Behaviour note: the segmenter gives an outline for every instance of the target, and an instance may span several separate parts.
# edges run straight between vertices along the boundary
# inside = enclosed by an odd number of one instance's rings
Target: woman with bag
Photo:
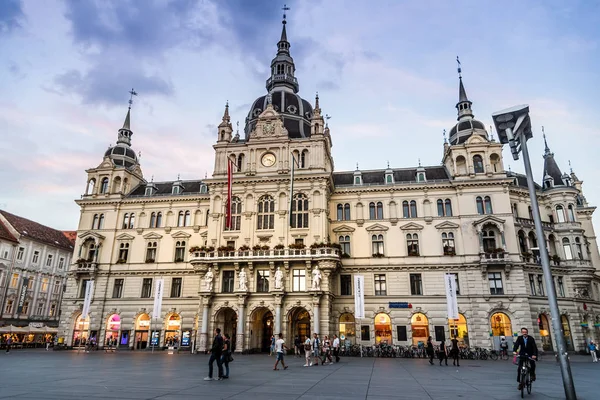
[[[432,337],[430,336],[429,335],[427,342],[426,353],[429,359],[429,363],[432,365],[434,365],[433,360],[435,355],[434,348],[432,341]]]
[[[307,367],[312,366],[312,362],[310,361],[311,355],[311,340],[309,336],[307,335],[304,343],[305,359],[306,361],[304,367]]]
[[[225,333],[225,338],[223,342],[223,349],[221,357],[221,362],[222,364],[225,368],[225,373],[222,378],[224,379],[228,379],[229,377],[229,362],[234,360],[233,359],[231,355],[231,341],[229,333]]]

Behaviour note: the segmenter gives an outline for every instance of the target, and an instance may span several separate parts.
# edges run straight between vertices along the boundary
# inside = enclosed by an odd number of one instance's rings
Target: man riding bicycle
[[[520,382],[520,373],[523,363],[526,358],[531,358],[529,362],[530,366],[531,381],[536,381],[536,376],[535,372],[536,366],[536,362],[533,360],[537,359],[538,351],[534,338],[529,336],[527,328],[523,327],[521,330],[521,334],[514,343],[513,350],[514,354],[519,349],[518,355],[519,357],[518,365],[517,382],[519,381],[518,390],[522,390],[522,385],[526,382]]]

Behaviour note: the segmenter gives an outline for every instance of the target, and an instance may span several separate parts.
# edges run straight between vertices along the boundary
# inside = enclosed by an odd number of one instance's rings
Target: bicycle
[[[528,394],[531,394],[532,388],[532,381],[530,375],[530,371],[531,367],[530,364],[530,360],[535,361],[531,358],[527,356],[519,356],[519,358],[523,360],[520,373],[520,378],[521,398],[523,398],[526,389]]]

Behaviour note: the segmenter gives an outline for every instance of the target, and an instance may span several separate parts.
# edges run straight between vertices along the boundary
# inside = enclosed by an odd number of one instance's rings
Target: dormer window
[[[151,192],[153,192],[152,187],[146,187],[145,190],[145,194],[146,196],[150,196],[154,193]]]
[[[386,171],[385,176],[385,183],[388,184],[392,184],[394,183],[394,179],[393,174],[391,171]]]
[[[424,182],[426,181],[425,174],[423,173],[418,173],[417,176],[417,182]]]
[[[565,186],[571,186],[571,178],[566,174],[565,173],[562,177],[563,182]]]
[[[205,194],[208,193],[208,189],[206,184],[202,183],[200,187],[200,192],[201,194]]]
[[[353,181],[354,181],[354,185],[362,185],[363,183],[362,176],[361,172],[357,170],[357,171],[354,172],[354,176]]]
[[[172,188],[172,194],[176,195],[181,194],[182,194],[184,188],[180,180],[178,180],[174,182]]]
[[[180,194],[180,187],[178,186],[173,186],[172,190],[172,194]]]

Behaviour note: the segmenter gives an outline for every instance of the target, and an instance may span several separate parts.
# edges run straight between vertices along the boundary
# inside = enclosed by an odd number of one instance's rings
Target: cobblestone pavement
[[[15,350],[8,354],[0,352],[0,399],[263,399],[309,399],[314,400],[353,399],[516,399],[521,397],[516,387],[516,367],[509,361],[461,361],[461,367],[430,365],[423,359],[402,359],[346,358],[334,365],[303,367],[303,359],[287,356],[288,370],[273,371],[274,358],[267,355],[237,355],[230,365],[231,375],[228,381],[205,381],[208,357],[204,355],[128,352],[117,353],[60,351]],[[600,363],[592,364],[590,357],[573,356],[572,368],[579,399],[599,399]],[[559,367],[552,359],[538,363],[538,379],[534,384],[531,399],[564,398]]]

